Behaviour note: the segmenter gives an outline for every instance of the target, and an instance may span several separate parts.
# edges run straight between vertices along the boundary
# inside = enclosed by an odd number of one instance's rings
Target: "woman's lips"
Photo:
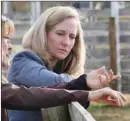
[[[68,52],[68,50],[62,49],[58,49],[63,52]]]

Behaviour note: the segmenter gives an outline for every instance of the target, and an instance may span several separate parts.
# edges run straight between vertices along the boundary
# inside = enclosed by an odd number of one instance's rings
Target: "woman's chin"
[[[58,56],[57,55],[58,60],[62,60],[66,58],[68,56],[62,56],[64,55],[60,56],[62,55]]]
[[[2,67],[3,68],[8,68],[8,60],[5,56],[5,59],[3,56],[2,61],[1,65]]]
[[[9,63],[6,62],[2,63],[2,68],[5,69],[3,68],[8,68],[8,64]]]

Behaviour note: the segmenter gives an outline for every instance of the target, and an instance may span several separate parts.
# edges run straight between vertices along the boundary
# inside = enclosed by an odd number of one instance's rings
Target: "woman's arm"
[[[39,99],[39,101],[42,95],[44,98],[44,99],[41,104],[41,106],[39,102],[40,107],[47,106],[47,107],[49,106],[50,107],[58,105],[67,104],[72,101],[79,101],[80,104],[86,106],[84,107],[88,107],[89,106],[89,102],[87,101],[87,97],[83,97],[85,98],[85,102],[80,101],[77,96],[80,94],[79,92],[75,92],[76,95],[72,96],[74,94],[71,91],[69,92],[63,89],[76,90],[89,90],[86,85],[86,75],[82,75],[77,79],[70,81],[72,82],[67,82],[57,83],[56,85],[50,86],[41,88],[27,88],[23,86],[18,87],[18,86],[11,84],[2,84],[2,91],[3,97],[2,95],[2,100],[4,103],[4,104],[2,103],[2,106],[7,108],[11,108],[15,109],[17,107],[18,109],[18,107],[22,109],[24,108],[24,110],[27,109],[29,110],[31,108],[36,110],[37,104],[35,104],[35,101]],[[8,102],[13,103],[13,105],[7,104]],[[65,97],[62,95],[66,94],[69,95]],[[82,91],[81,93],[81,100],[82,100]],[[39,94],[39,98],[35,97]],[[36,92],[38,91],[40,91],[41,95],[39,93]],[[20,96],[21,92],[23,96]],[[30,103],[27,103],[29,99]],[[67,102],[65,101],[69,100],[69,102]],[[17,99],[17,101],[17,102],[14,101]],[[56,89],[60,89],[58,90],[54,90]],[[50,93],[50,97],[49,97],[48,93],[49,95]],[[19,96],[18,100],[17,98],[18,96]],[[35,92],[34,90],[38,90],[36,91]],[[55,89],[51,89],[54,88],[56,88]],[[46,99],[48,101],[46,102]],[[51,101],[52,99],[53,101],[53,102]],[[16,106],[16,107],[13,106],[17,105]],[[76,94],[79,93],[78,95]],[[45,96],[47,96],[48,94],[48,97]],[[30,96],[31,94],[31,98]],[[12,97],[13,95],[13,99]],[[6,99],[6,103],[5,101]],[[65,102],[63,102],[64,100]],[[61,96],[63,97],[60,97]],[[13,101],[10,101],[11,100]],[[28,107],[29,106],[31,107]]]
[[[70,90],[86,90],[90,91],[91,90],[90,86],[89,88],[86,82],[88,82],[86,80],[87,76],[88,75],[84,74],[82,75],[78,78],[77,79],[73,79],[73,80],[67,83],[65,82],[59,83],[55,85],[55,88],[61,89],[62,88]],[[49,87],[51,87],[50,85]]]
[[[88,92],[83,90],[81,91],[75,90],[71,91],[63,89],[55,89],[51,88],[43,87],[33,87],[27,88],[24,86],[20,86],[20,87],[13,84],[3,84],[2,82],[2,89],[1,93],[2,97],[1,104],[2,104],[2,108],[12,109],[19,110],[38,110],[41,108],[46,108],[50,107],[57,106],[70,103],[72,101],[77,101],[83,105],[86,104],[87,101],[97,101],[115,105],[123,106],[125,101],[127,101],[126,97],[122,94],[107,87],[102,89],[97,90]],[[107,98],[109,97],[113,97],[111,99]],[[55,88],[55,86],[53,87]]]
[[[70,80],[69,75],[63,74],[57,74],[52,71],[47,69],[45,65],[37,55],[31,51],[22,51],[15,55],[15,56],[12,61],[12,63],[10,67],[7,75],[7,79],[11,82],[15,83],[19,83],[23,85],[30,86],[49,86],[53,85],[57,83],[64,82],[68,82]]]
[[[46,108],[50,107],[57,106],[70,103],[72,101],[77,101],[82,104],[84,105],[87,101],[88,96],[88,92],[84,91],[69,91],[64,89],[52,89],[56,87],[57,88],[58,85],[53,86],[49,88],[45,87],[33,87],[27,88],[24,86],[20,86],[20,87],[13,84],[2,84],[2,89],[1,93],[2,97],[2,108],[12,109],[25,110],[38,110],[41,108]],[[68,85],[67,84],[64,83],[64,86]]]

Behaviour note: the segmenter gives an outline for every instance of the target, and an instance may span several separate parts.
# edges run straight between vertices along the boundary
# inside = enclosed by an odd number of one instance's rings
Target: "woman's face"
[[[12,44],[10,38],[7,38],[8,50],[8,54],[11,54],[12,52]]]
[[[54,28],[47,33],[48,44],[48,48],[49,52],[50,53],[52,58],[55,59],[60,60],[65,59],[70,52],[73,47],[75,43],[75,39],[77,34],[78,27],[77,29],[77,20],[74,18],[68,18],[66,19],[60,23],[54,26]]]
[[[7,53],[8,55],[8,44],[5,38],[3,36],[2,39],[2,67],[6,67],[8,64]]]

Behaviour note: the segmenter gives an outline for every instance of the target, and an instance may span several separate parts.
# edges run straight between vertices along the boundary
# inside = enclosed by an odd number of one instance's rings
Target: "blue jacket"
[[[27,50],[23,50],[15,55],[12,61],[12,63],[10,67],[7,75],[7,79],[11,82],[17,84],[28,86],[50,86],[55,84],[59,82],[71,81],[71,77],[67,74],[57,74],[54,72],[47,69],[44,63],[39,56],[36,55],[33,51]],[[8,110],[9,121],[42,121],[42,116],[40,111],[24,111],[12,110]]]

